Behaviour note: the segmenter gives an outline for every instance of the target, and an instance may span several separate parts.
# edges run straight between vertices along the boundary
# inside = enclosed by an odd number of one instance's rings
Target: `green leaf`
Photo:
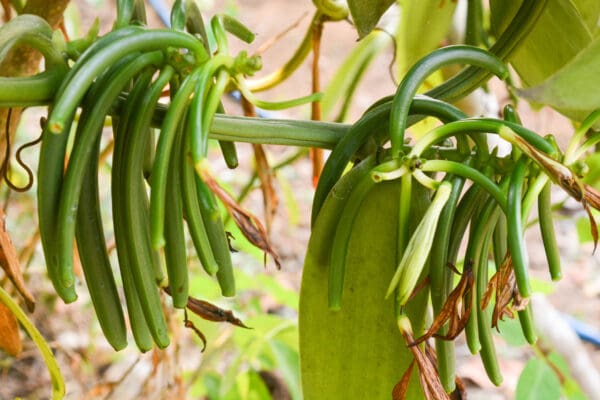
[[[593,2],[585,0],[578,1],[570,0],[554,0],[548,2],[545,10],[537,24],[510,61],[518,73],[524,88],[518,91],[519,95],[532,102],[551,106],[572,119],[581,120],[600,105],[600,92],[590,87],[591,82],[595,82],[600,70],[600,38],[597,34],[597,24],[600,8],[597,3],[581,12]],[[493,31],[500,34],[514,14],[520,2],[509,2],[498,0],[492,0],[490,4]]]
[[[534,102],[550,105],[569,116],[578,113],[587,114],[600,106],[600,92],[593,87],[600,73],[600,37],[598,37],[572,59],[572,60],[543,82],[538,85],[519,91],[522,96]]]
[[[589,172],[584,176],[584,182],[590,185],[595,187],[600,188],[600,152],[595,152],[597,153],[593,153],[586,157],[585,162],[589,168]]]
[[[538,85],[567,64],[581,51],[587,47],[593,38],[574,4],[569,0],[553,0],[548,2],[536,25],[511,58],[510,62],[518,73],[524,86],[531,86]],[[521,1],[492,0],[490,4],[492,29],[497,36],[504,30],[520,6]]]
[[[243,386],[243,395],[242,399],[247,400],[273,400],[264,382],[258,373],[254,371],[249,371],[248,373],[240,376],[240,382]]]
[[[579,243],[586,243],[593,242],[594,240],[592,233],[590,221],[588,216],[577,218],[576,223],[576,228],[578,236]],[[600,213],[596,210],[592,209],[592,213],[597,223],[600,222]]]
[[[394,2],[394,0],[348,0],[348,4],[352,17],[359,35],[359,39],[361,39],[374,29],[382,16],[385,12]]]
[[[343,299],[340,311],[330,311],[328,307],[328,265],[318,259],[319,246],[328,245],[317,240],[310,241],[303,272],[300,300],[300,314],[299,318],[301,371],[303,394],[306,399],[352,399],[389,400],[393,388],[400,380],[412,360],[412,356],[405,344],[396,325],[394,300],[384,300],[384,294],[396,267],[396,252],[399,191],[398,182],[378,184],[366,197],[359,211],[350,240],[346,266]],[[414,399],[422,398],[415,367],[407,398]],[[412,304],[415,308],[407,311],[411,318],[423,317],[426,300],[424,295],[418,305]],[[414,334],[419,336],[420,328],[413,321]]]
[[[302,398],[302,394],[300,384],[300,365],[298,352],[293,349],[285,343],[279,340],[275,339],[269,342],[270,348],[277,363],[277,369],[280,371],[293,400],[299,400]]]
[[[441,41],[447,36],[457,3],[456,1],[422,0],[418,1],[404,0],[400,3],[402,7],[401,24],[396,36],[396,60],[399,77],[403,77],[413,64],[430,52],[439,47]]]
[[[599,17],[600,15],[600,2],[596,0],[573,0],[573,2],[576,6],[590,32],[591,32],[594,37],[597,36],[600,31]]]
[[[392,43],[393,38],[386,32],[375,30],[370,33],[354,47],[343,63],[337,70],[335,75],[326,88],[321,102],[323,115],[325,120],[330,120],[335,107],[338,103],[347,102],[349,97],[353,95],[356,85],[371,62],[381,51]]]
[[[291,289],[286,287],[274,276],[263,273],[260,271],[251,271],[249,274],[242,270],[238,270],[236,273],[236,281],[241,291],[255,290],[271,297],[275,300],[278,305],[286,306],[293,310],[297,310],[298,308],[299,297],[297,291]]]
[[[509,345],[513,347],[523,346],[528,344],[523,334],[522,329],[518,320],[516,319],[505,318],[504,320],[499,321],[499,325],[498,328],[500,333],[500,337]]]
[[[519,378],[516,389],[515,398],[518,400],[549,400],[560,399],[561,395],[561,388],[559,379],[549,366],[541,360],[535,358],[528,361]]]

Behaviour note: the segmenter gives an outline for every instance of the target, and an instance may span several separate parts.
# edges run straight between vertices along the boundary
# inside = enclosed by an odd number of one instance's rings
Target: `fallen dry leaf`
[[[0,264],[6,275],[11,281],[25,301],[27,308],[31,313],[35,306],[35,300],[32,294],[28,290],[25,285],[22,274],[17,254],[9,235],[5,228],[5,215],[0,207]]]
[[[10,310],[2,303],[0,303],[0,350],[4,350],[8,354],[14,357],[18,356],[22,349],[22,343],[18,327],[18,323],[15,317]]]

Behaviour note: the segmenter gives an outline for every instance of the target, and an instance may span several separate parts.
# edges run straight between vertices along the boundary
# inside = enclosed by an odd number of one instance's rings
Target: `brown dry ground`
[[[84,289],[80,288],[80,301],[67,306],[56,300],[44,273],[42,259],[38,249],[27,270],[28,284],[38,297],[38,306],[31,318],[53,346],[67,382],[69,399],[181,398],[181,393],[177,393],[180,372],[196,366],[200,359],[198,348],[187,332],[182,332],[179,319],[171,321],[174,332],[174,349],[139,356],[130,344],[128,350],[115,355],[102,339]],[[557,221],[558,231],[565,276],[550,296],[552,302],[559,310],[573,314],[599,329],[600,262],[597,255],[593,256],[591,245],[579,245],[571,218]],[[269,71],[287,59],[304,33],[312,6],[310,1],[268,0],[214,2],[222,8],[238,4],[239,18],[257,33],[255,49],[303,16],[300,25],[279,41],[263,55],[265,70]],[[280,206],[272,231],[273,243],[282,255],[284,270],[276,275],[289,287],[298,288],[304,250],[309,236],[309,214],[312,189],[310,182],[310,162],[302,160],[280,173],[293,187],[299,218],[296,223],[289,224],[295,217]],[[25,340],[23,353],[15,360],[0,354],[0,399],[8,399],[18,396],[29,399],[47,398],[49,391],[48,377],[36,349],[29,340]],[[470,398],[508,399],[513,397],[516,381],[525,362],[532,353],[526,348],[509,348],[499,341],[505,384],[500,388],[495,388],[487,381],[478,358],[470,356],[461,344],[457,350],[459,371],[469,385]],[[356,36],[348,23],[327,24],[324,33],[321,65],[323,81],[327,81],[355,42]],[[355,118],[373,101],[394,91],[394,84],[387,70],[393,54],[389,51],[377,60],[361,85],[352,113]],[[34,195],[13,195],[8,210],[8,229],[17,232],[13,239],[19,248],[35,230],[35,217],[31,215]],[[563,146],[571,131],[570,123],[547,108],[535,113],[522,104],[522,117],[525,125],[539,132],[550,132],[558,136]],[[108,1],[77,0],[83,31],[97,16],[101,19],[104,33],[110,26],[115,14]],[[306,62],[288,82],[266,93],[270,99],[278,99],[310,92],[310,66]],[[243,185],[248,176],[247,168],[251,163],[251,146],[240,146],[242,169],[233,173],[225,170],[219,161],[215,161],[215,169],[221,173],[221,178],[234,187]],[[549,282],[539,236],[533,229],[528,236],[532,272],[536,277]],[[33,113],[27,117],[20,142],[35,134],[38,117]],[[261,202],[256,190],[245,204],[261,216]],[[289,149],[272,146],[268,149],[270,157],[277,160],[289,153]],[[307,109],[278,114],[285,117],[306,117]],[[600,368],[600,351],[588,346],[596,365]],[[150,25],[161,26],[156,16],[149,12]],[[228,103],[227,108],[230,113],[241,113],[238,106]],[[564,212],[570,216],[582,213],[576,206]],[[233,50],[245,48],[231,40]],[[497,94],[501,104],[507,100],[505,95]],[[35,163],[36,154],[30,154],[30,162]],[[276,188],[281,196],[284,189],[280,186]],[[264,273],[273,274],[272,267]],[[557,200],[562,193],[556,192]]]

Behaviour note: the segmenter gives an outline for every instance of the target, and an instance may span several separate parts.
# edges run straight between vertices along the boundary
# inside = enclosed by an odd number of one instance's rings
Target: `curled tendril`
[[[21,158],[21,152],[27,148],[36,145],[41,141],[42,137],[41,135],[32,141],[26,143],[17,149],[15,157],[17,162],[26,172],[28,177],[28,181],[24,186],[20,187],[16,185],[10,180],[8,175],[10,168],[11,142],[10,135],[10,125],[12,114],[12,108],[9,108],[6,120],[5,135],[6,144],[5,155],[2,165],[0,168],[1,174],[9,188],[18,192],[24,192],[29,190],[33,186],[34,176],[32,170]]]

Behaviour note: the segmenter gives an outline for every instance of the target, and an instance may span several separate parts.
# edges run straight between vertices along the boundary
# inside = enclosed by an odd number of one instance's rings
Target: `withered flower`
[[[426,354],[424,349],[420,346],[408,346],[411,352],[419,370],[419,380],[426,399],[431,400],[451,400],[450,396],[446,393],[440,381],[435,362]],[[414,338],[410,321],[407,316],[403,315],[398,318],[397,324],[405,341],[409,345],[414,342]],[[410,378],[410,373],[413,367],[411,363],[408,370],[404,375],[401,380],[394,389],[393,394],[393,400],[399,400],[404,399],[408,386],[408,382]]]
[[[474,279],[471,261],[466,263],[459,283],[449,295],[440,312],[435,318],[431,326],[425,334],[413,342],[408,346],[415,346],[432,337],[447,340],[453,340],[463,331],[469,318],[472,303],[471,300]],[[437,333],[449,320],[449,325],[447,333],[443,335]],[[458,273],[452,266],[450,267]]]
[[[225,322],[242,328],[251,329],[247,326],[238,318],[234,315],[232,311],[223,309],[209,302],[189,296],[184,313],[184,323],[185,327],[192,329],[203,342],[203,352],[206,346],[206,339],[204,334],[194,325],[192,321],[187,318],[187,309],[199,317],[206,320],[216,322]],[[168,294],[171,295],[171,291],[168,286],[162,289]]]
[[[267,232],[258,218],[243,208],[236,201],[228,192],[224,190],[212,176],[207,168],[200,167],[198,170],[202,179],[214,194],[221,200],[241,231],[248,241],[265,252],[265,263],[267,253],[271,255],[278,269],[282,269],[279,256],[275,250],[271,245],[269,241]]]
[[[600,192],[588,185],[581,182],[577,174],[565,165],[540,151],[514,132],[513,130],[507,127],[503,127],[499,132],[500,136],[515,145],[537,164],[552,181],[559,186],[573,198],[581,203],[588,215],[590,222],[595,251],[598,241],[598,229],[594,218],[591,212],[590,207],[600,211]]]
[[[490,301],[493,295],[495,295],[494,309],[492,315],[492,327],[498,328],[498,321],[503,320],[505,316],[510,318],[514,318],[514,312],[524,310],[529,300],[523,298],[518,291],[511,256],[507,252],[502,263],[495,274],[493,275],[488,284],[480,305],[482,310],[486,308]]]

